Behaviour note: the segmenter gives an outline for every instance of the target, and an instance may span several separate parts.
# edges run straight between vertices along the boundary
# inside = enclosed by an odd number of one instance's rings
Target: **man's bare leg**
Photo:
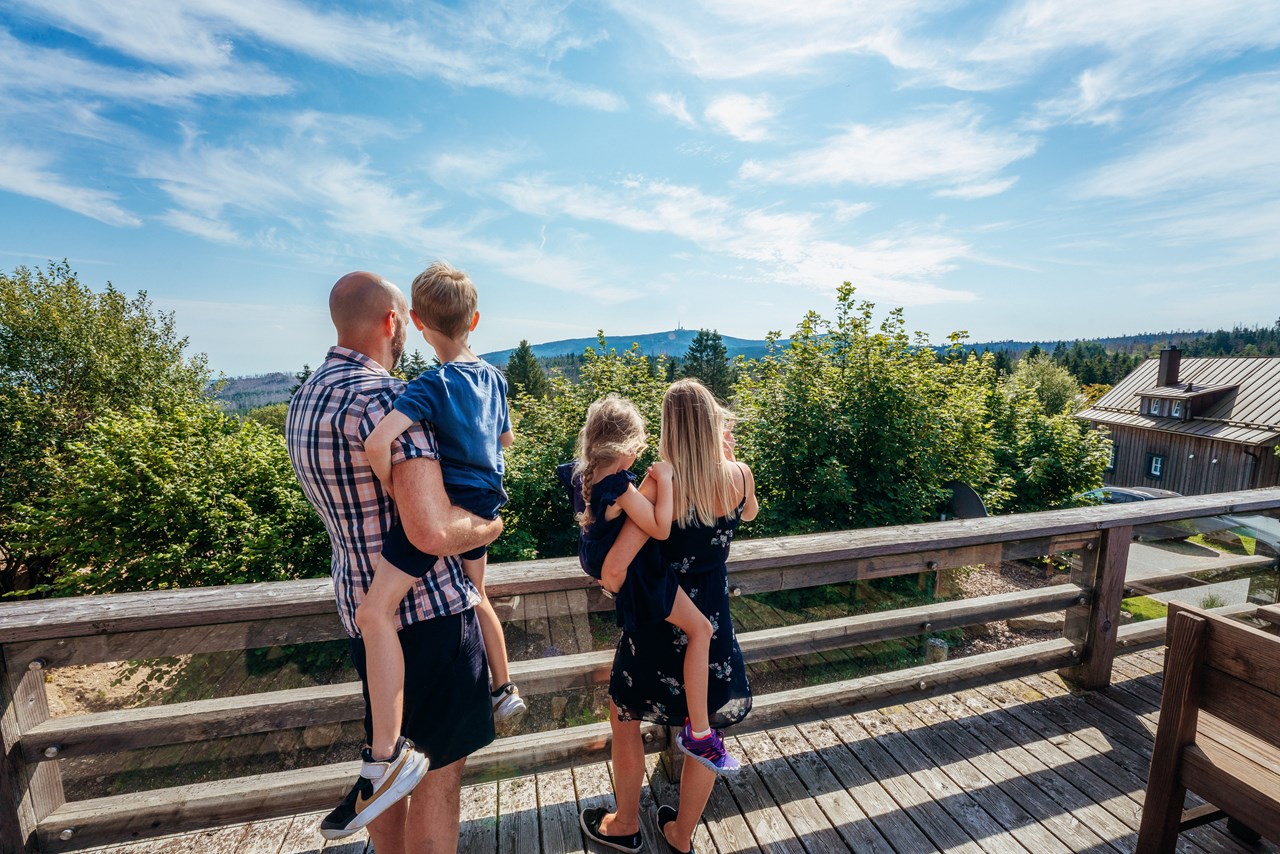
[[[442,768],[433,768],[410,796],[406,832],[409,843],[404,854],[454,854],[457,849],[459,832],[460,788],[465,758]],[[378,854],[382,853],[382,848],[376,848]]]

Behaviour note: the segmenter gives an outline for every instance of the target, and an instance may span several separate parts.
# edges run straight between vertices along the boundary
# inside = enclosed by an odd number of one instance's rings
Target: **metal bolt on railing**
[[[38,671],[44,669],[47,663],[45,659],[41,658],[36,658],[31,661],[28,666],[28,669],[32,671]]]
[[[1083,595],[1077,598],[1076,604],[1082,606],[1088,604],[1088,597]]]
[[[51,759],[57,757],[60,753],[61,749],[59,745],[49,745],[43,752],[44,757]]]
[[[742,595],[742,591],[741,587],[735,586],[730,589],[730,594],[734,597],[738,597]]]
[[[924,622],[921,627],[925,631],[930,631],[932,628],[932,622]]]
[[[923,680],[917,683],[917,690],[925,690],[926,686],[926,682]]]
[[[645,732],[643,736],[643,740],[647,743],[652,743],[654,736],[653,732]]]
[[[59,839],[63,841],[67,841],[71,840],[75,832],[74,828],[64,828],[59,834]]]
[[[937,560],[930,560],[926,562],[926,569],[932,570],[937,568]]]

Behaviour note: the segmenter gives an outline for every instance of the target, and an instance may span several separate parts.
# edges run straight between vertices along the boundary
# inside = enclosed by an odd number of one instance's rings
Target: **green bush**
[[[283,438],[268,427],[224,415],[212,403],[191,403],[163,413],[142,407],[125,414],[107,412],[88,426],[82,438],[51,460],[55,472],[50,492],[24,508],[21,530],[49,562],[51,592],[70,595],[269,581],[327,574],[330,560],[328,540],[320,520],[306,500],[290,466]]]

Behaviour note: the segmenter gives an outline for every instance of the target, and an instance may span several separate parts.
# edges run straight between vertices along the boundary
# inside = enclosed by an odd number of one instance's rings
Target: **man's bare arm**
[[[436,555],[455,555],[490,543],[500,535],[502,527],[501,519],[485,520],[451,504],[445,491],[439,461],[419,457],[396,464],[393,473],[398,509],[407,537],[421,551]]]

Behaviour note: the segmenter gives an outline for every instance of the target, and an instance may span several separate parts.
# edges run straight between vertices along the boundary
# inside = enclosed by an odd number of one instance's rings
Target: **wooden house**
[[[1280,358],[1183,358],[1178,347],[1162,349],[1159,358],[1145,361],[1092,406],[1077,415],[1110,431],[1115,448],[1103,481],[1107,485],[1156,487],[1191,495],[1280,485],[1280,458],[1275,454],[1280,437]]]

